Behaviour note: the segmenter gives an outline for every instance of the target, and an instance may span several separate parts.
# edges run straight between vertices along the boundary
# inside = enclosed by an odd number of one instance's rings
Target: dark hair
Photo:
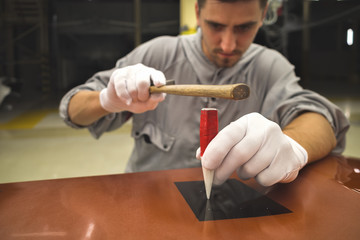
[[[197,0],[199,8],[200,11],[204,6],[206,2],[206,0]],[[269,0],[256,0],[260,2],[260,7],[263,9],[265,9],[266,5],[268,1]],[[220,2],[228,2],[232,3],[230,2],[245,1],[252,1],[250,0],[217,0]]]

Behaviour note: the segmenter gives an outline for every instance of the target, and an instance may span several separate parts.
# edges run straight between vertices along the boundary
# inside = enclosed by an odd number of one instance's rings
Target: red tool
[[[213,138],[217,135],[218,131],[218,113],[217,109],[213,108],[204,108],[201,110],[200,123],[200,156],[202,157],[204,152],[206,148]],[[210,196],[212,184],[213,180],[214,172],[213,170],[209,170],[203,167],[203,171],[205,187],[207,199],[210,199]]]
[[[217,109],[213,108],[204,108],[201,110],[200,123],[200,148],[201,156],[203,156],[203,152],[204,153],[207,146],[213,138],[217,135],[218,131],[218,113]]]

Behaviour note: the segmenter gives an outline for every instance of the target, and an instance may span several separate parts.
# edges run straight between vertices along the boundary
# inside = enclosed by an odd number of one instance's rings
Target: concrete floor
[[[93,139],[86,130],[75,130],[68,127],[63,123],[58,114],[56,102],[52,104],[47,101],[31,102],[31,101],[20,104],[1,106],[0,111],[0,183],[63,178],[123,173],[128,158],[131,152],[133,141],[130,135],[131,123],[127,124],[122,128],[104,135],[98,140]],[[347,145],[344,155],[360,158],[360,98],[339,98],[331,100],[336,104],[341,107],[351,121],[351,127],[347,137]]]

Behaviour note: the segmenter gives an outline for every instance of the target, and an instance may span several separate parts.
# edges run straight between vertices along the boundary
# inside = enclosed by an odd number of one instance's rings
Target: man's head
[[[197,22],[202,30],[202,49],[209,60],[219,67],[231,67],[237,62],[252,43],[258,30],[262,25],[265,15],[267,7],[267,0],[199,0],[196,4],[196,10]]]
[[[260,7],[263,9],[265,9],[267,5],[268,0],[258,0],[260,3]],[[229,3],[241,1],[253,1],[251,0],[218,0],[218,2],[222,2],[227,3],[225,2]],[[206,2],[206,0],[197,0],[198,5],[200,10],[202,9]]]

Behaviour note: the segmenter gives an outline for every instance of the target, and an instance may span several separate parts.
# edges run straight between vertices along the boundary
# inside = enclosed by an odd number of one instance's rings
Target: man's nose
[[[224,32],[221,41],[221,48],[224,53],[231,53],[235,50],[236,46],[236,37],[235,33],[234,33],[230,30]]]

